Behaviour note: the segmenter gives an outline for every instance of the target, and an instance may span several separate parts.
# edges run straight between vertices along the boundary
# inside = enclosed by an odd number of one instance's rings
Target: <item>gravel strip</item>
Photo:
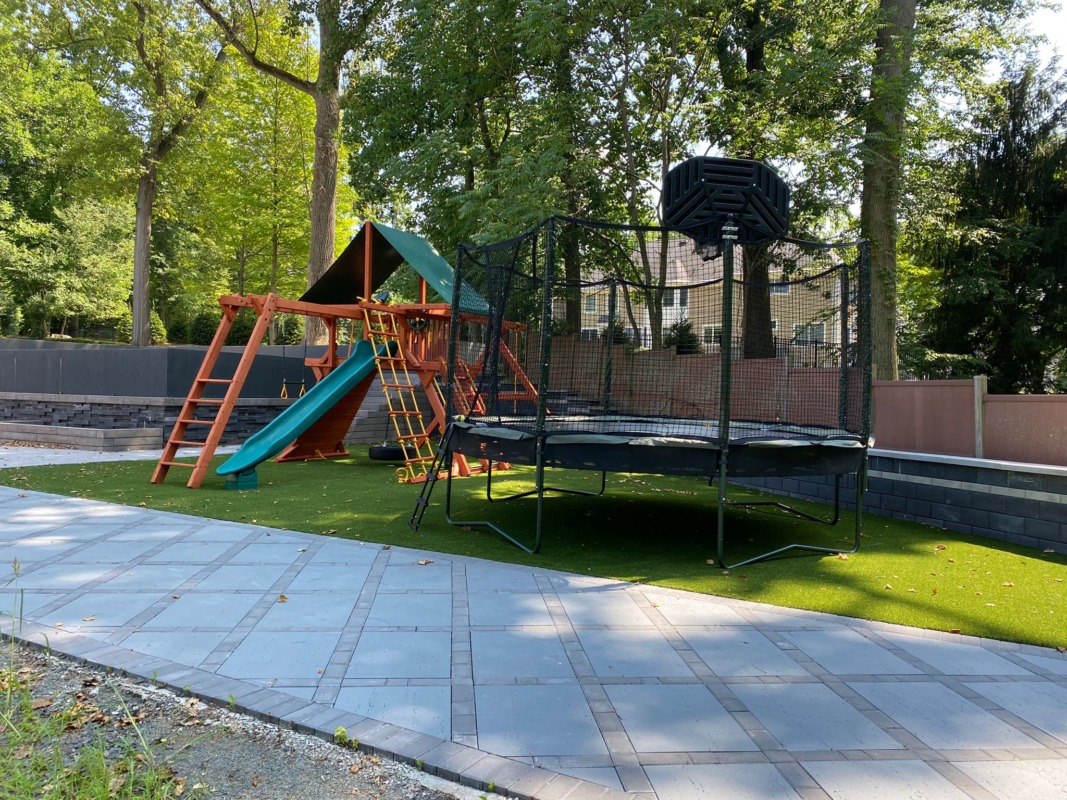
[[[103,741],[111,758],[119,758],[124,742],[144,740],[158,759],[170,765],[185,781],[185,797],[248,800],[338,800],[346,797],[367,800],[476,800],[497,798],[420,772],[412,767],[356,751],[184,697],[147,682],[134,680],[90,665],[79,664],[9,639],[0,643],[0,670],[13,665],[31,684],[34,698],[53,701],[37,713],[58,713],[79,703],[84,710],[85,725],[65,732],[59,745],[65,760],[72,762],[80,749],[93,741]]]

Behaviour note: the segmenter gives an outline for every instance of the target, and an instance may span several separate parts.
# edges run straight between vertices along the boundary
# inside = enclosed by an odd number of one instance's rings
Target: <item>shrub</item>
[[[173,344],[185,344],[189,343],[190,327],[190,319],[183,317],[173,319],[167,329],[167,341]]]
[[[292,345],[302,343],[305,329],[305,317],[291,314],[287,314],[276,318],[276,344]]]
[[[189,325],[188,340],[189,344],[205,346],[210,344],[219,325],[221,315],[210,312],[201,312],[194,317]]]
[[[632,341],[630,331],[620,321],[616,321],[608,325],[601,331],[601,339],[610,340],[612,344],[619,345],[630,345]]]
[[[693,323],[687,319],[681,319],[668,327],[663,338],[663,347],[674,347],[677,355],[687,355],[698,354],[702,352],[701,344],[699,338],[693,329]]]
[[[239,311],[234,319],[229,333],[226,339],[226,345],[236,346],[239,345],[245,345],[248,341],[257,321],[257,317],[252,310],[243,308]]]

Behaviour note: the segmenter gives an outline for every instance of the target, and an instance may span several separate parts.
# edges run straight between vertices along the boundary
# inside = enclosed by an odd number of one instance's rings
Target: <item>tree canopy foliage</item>
[[[0,2],[0,279],[0,328],[25,335],[84,334],[108,327],[146,342],[152,312],[178,341],[218,311],[214,300],[224,292],[300,293],[348,240],[356,219],[382,219],[425,235],[445,254],[460,241],[486,241],[514,235],[555,214],[634,224],[657,223],[662,179],[682,158],[703,153],[765,160],[792,186],[792,234],[817,239],[870,234],[877,251],[879,370],[895,375],[897,340],[906,374],[963,374],[989,370],[994,389],[1044,391],[1062,381],[1067,323],[1063,317],[1063,86],[1035,65],[1031,36],[1020,23],[1033,0],[812,0],[800,14],[794,0],[498,0],[492,1],[163,0]],[[670,346],[679,332],[660,329],[665,250],[648,243],[643,261],[611,263],[650,288],[636,300],[647,307],[653,347]],[[563,238],[559,246],[566,273],[579,278],[578,245]],[[567,320],[580,323],[578,301],[566,299]]]

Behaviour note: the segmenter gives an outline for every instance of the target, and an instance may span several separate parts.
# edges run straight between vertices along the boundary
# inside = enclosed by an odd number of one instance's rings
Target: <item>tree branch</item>
[[[138,31],[135,41],[137,53],[145,68],[152,77],[154,91],[157,98],[165,99],[167,95],[167,87],[159,63],[148,56],[145,35],[145,30],[147,25],[148,15],[144,6],[139,2],[135,2],[134,5],[136,9],[139,23]]]
[[[255,48],[250,48],[241,38],[236,28],[207,0],[196,0],[198,6],[214,20],[223,32],[226,39],[250,66],[270,76],[275,78],[300,91],[313,96],[315,92],[315,83],[301,78],[275,65],[263,61],[257,56]]]
[[[155,149],[156,157],[162,159],[173,148],[187,131],[196,117],[206,104],[210,88],[216,79],[221,65],[227,58],[227,44],[224,43],[218,50],[213,64],[201,87],[193,98],[193,106],[167,133],[163,135]]]

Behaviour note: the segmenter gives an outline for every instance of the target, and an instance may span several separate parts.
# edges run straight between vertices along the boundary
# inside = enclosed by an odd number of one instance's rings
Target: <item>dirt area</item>
[[[251,800],[339,800],[344,797],[374,800],[472,800],[486,795],[422,773],[411,767],[364,754],[177,695],[153,685],[80,664],[10,641],[0,641],[0,671],[12,665],[32,688],[35,713],[57,714],[76,705],[81,726],[65,731],[58,743],[65,763],[91,742],[102,742],[111,758],[120,756],[124,741],[145,742],[156,758],[172,767],[183,798],[209,798]]]

